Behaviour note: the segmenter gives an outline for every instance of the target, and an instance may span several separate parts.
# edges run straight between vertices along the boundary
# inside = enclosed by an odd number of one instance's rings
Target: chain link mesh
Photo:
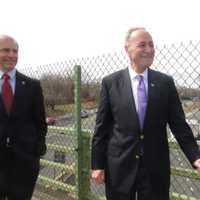
[[[81,109],[82,129],[87,131],[93,133],[95,124],[96,113],[98,105],[101,81],[104,76],[128,66],[129,62],[125,52],[120,52],[96,57],[76,59],[64,62],[57,63],[39,67],[35,69],[29,68],[21,71],[30,76],[35,78],[40,79],[43,89],[46,111],[49,122],[49,129],[47,137],[48,149],[47,153],[41,160],[41,164],[40,177],[37,183],[33,199],[65,200],[75,199],[76,184],[75,183],[75,171],[76,159],[74,151],[77,143],[75,134],[73,130],[74,126],[74,73],[73,66],[80,65],[82,70],[81,93]],[[191,40],[189,43],[176,45],[156,47],[156,54],[154,63],[152,67],[153,68],[173,76],[180,96],[187,120],[192,129],[196,140],[200,140],[200,46],[200,42],[194,43]],[[172,169],[171,184],[171,189],[172,199],[184,199],[188,196],[199,200],[200,194],[200,173],[193,169],[180,149],[175,139],[169,129],[168,134],[170,149],[170,156]],[[91,193],[98,199],[105,199],[105,193],[103,185],[98,186],[91,182]]]

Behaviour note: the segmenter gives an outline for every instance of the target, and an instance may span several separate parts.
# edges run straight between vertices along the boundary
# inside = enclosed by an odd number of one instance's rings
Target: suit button
[[[139,159],[139,155],[136,155],[135,158],[138,159]]]
[[[140,135],[140,139],[143,140],[144,139],[144,135]]]

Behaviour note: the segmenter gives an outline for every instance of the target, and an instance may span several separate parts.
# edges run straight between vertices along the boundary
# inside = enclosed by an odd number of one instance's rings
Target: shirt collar
[[[15,68],[10,71],[6,73],[9,75],[10,79],[14,79],[16,75],[16,69]],[[2,80],[2,77],[5,72],[4,72],[0,70],[0,76]]]
[[[137,79],[136,78],[136,76],[141,75],[143,76],[144,81],[147,81],[148,75],[148,68],[146,68],[144,72],[140,74],[136,73],[130,66],[128,68],[131,80]]]

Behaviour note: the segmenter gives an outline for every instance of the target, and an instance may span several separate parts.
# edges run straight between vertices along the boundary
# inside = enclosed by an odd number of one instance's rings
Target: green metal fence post
[[[90,181],[90,133],[84,131],[83,134],[83,153],[84,157],[83,162],[83,171],[82,175],[83,185],[83,192],[84,200],[93,200],[95,199],[91,198]]]
[[[81,200],[83,199],[82,190],[82,179],[81,181],[82,173],[82,157],[82,142],[81,123],[81,93],[81,67],[76,65],[74,68],[75,74],[75,91],[74,95],[75,105],[75,132],[77,135],[77,139],[76,156],[77,160],[76,165],[76,169],[75,173],[76,177],[76,189],[77,187],[76,194],[76,200]]]
[[[90,140],[89,133],[87,132],[83,133],[81,127],[81,67],[79,66],[75,66],[75,129],[77,136],[77,150],[76,148],[77,156],[76,177],[77,190],[76,196],[76,200],[89,200],[90,186],[90,146],[89,148]]]

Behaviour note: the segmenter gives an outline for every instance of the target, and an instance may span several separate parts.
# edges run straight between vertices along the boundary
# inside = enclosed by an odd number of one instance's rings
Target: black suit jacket
[[[150,180],[150,184],[153,190],[165,193],[169,191],[170,177],[170,164],[168,142],[166,127],[168,123],[182,149],[191,163],[199,156],[199,151],[191,130],[185,120],[184,114],[173,79],[169,76],[153,70],[148,69],[148,101],[143,130],[140,130],[139,123],[131,87],[131,83],[128,71],[128,69],[124,69],[108,76],[103,79],[98,112],[96,122],[95,133],[92,142],[92,169],[105,169],[106,177],[105,181],[107,188],[124,193],[130,192],[132,186],[136,176],[139,161],[138,157],[140,149],[140,146],[143,142],[144,153],[143,158]],[[145,135],[142,140],[140,135]]]
[[[0,145],[4,145],[5,137],[10,137],[11,144],[14,152],[19,155],[27,159],[38,159],[40,156],[45,154],[46,150],[45,138],[47,131],[47,125],[45,119],[45,112],[43,98],[42,90],[39,81],[30,78],[16,71],[16,84],[14,97],[13,102],[12,109],[9,115],[6,112],[3,103],[2,98],[0,98]]]

